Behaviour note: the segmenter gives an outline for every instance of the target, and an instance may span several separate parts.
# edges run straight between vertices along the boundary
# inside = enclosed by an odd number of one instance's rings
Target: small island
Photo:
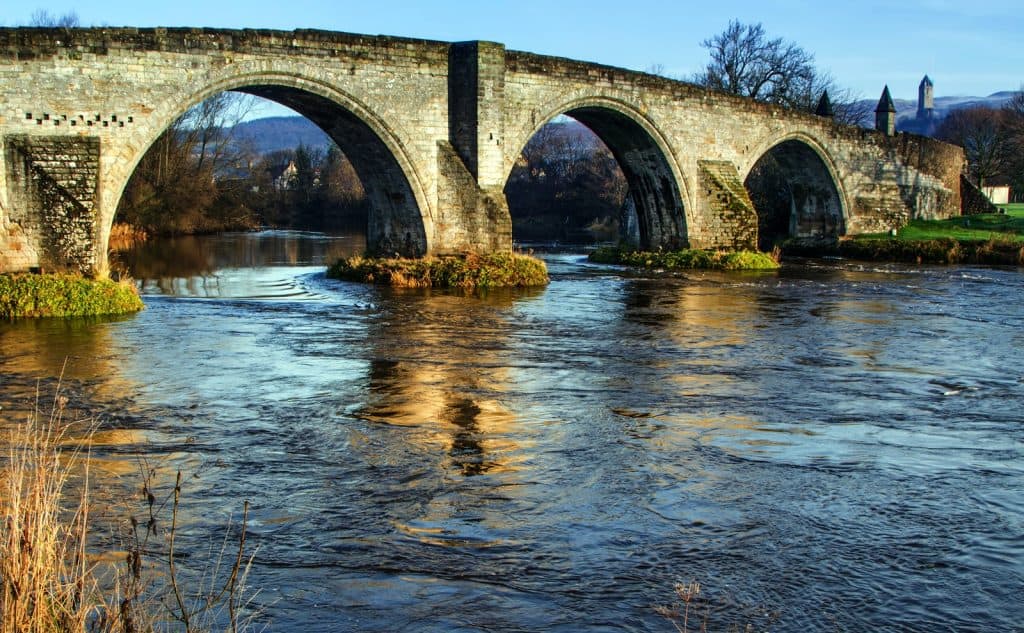
[[[685,249],[670,251],[637,251],[622,247],[604,247],[591,252],[588,257],[592,262],[614,264],[653,269],[676,270],[724,270],[735,271],[774,270],[780,267],[777,256],[759,251],[729,251],[694,249]]]
[[[505,287],[540,287],[549,284],[547,269],[543,261],[533,256],[514,253],[486,254],[465,253],[465,254],[432,256],[424,258],[377,258],[356,256],[339,260],[327,269],[327,277],[344,280],[412,288],[459,288],[469,290]]]
[[[91,279],[79,275],[59,273],[53,274],[14,273],[0,275],[0,318],[71,317],[126,314],[141,311],[144,306],[135,285],[127,281],[115,281],[107,278]]]

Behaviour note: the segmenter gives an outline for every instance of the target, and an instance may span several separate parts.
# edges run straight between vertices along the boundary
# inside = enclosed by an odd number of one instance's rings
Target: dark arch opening
[[[625,182],[625,192],[618,193],[618,239],[643,249],[676,248],[686,246],[688,242],[682,197],[670,166],[654,138],[639,124],[621,112],[598,106],[587,106],[568,110],[562,115],[580,123],[599,139],[598,155],[601,149],[610,153],[618,168],[613,176]],[[515,233],[516,195],[509,189],[517,175],[514,169],[505,189],[513,216],[513,230]],[[556,117],[547,127],[555,125],[560,117]]]
[[[293,88],[272,85],[243,87],[235,90],[275,101],[300,113],[322,129],[338,146],[351,162],[365,191],[369,207],[366,234],[367,248],[372,254],[418,257],[427,253],[427,241],[421,213],[409,182],[395,157],[385,143],[362,119],[343,107],[321,96]]]
[[[826,165],[817,152],[805,143],[797,140],[789,140],[776,145],[759,159],[749,173],[744,183],[758,216],[758,248],[766,252],[784,240],[795,237],[814,242],[832,242],[845,232],[841,202],[836,185]]]
[[[421,256],[427,252],[427,242],[424,224],[416,197],[402,167],[387,145],[369,124],[343,106],[326,98],[297,88],[275,85],[252,85],[234,89],[230,92],[220,93],[199,104],[198,108],[211,101],[232,93],[244,93],[272,101],[289,108],[317,126],[333,142],[350,172],[354,172],[357,187],[364,198],[365,232],[367,250],[374,254],[386,255]],[[251,178],[255,161],[249,160],[250,164],[231,167],[240,174],[205,171],[203,181],[234,177],[240,180],[242,171]],[[329,162],[325,160],[316,168],[316,175],[292,186],[311,188],[320,185],[321,168]],[[290,168],[294,173],[296,164],[311,157],[294,151]],[[339,160],[324,146],[324,158]],[[177,186],[199,188],[199,183],[184,182]],[[155,144],[147,154],[146,160],[159,148]],[[209,140],[214,145],[222,141],[215,136]]]

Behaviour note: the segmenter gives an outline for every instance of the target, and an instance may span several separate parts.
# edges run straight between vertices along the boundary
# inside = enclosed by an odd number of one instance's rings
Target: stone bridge
[[[461,251],[499,251],[511,249],[511,220],[503,189],[524,145],[539,128],[559,115],[569,115],[592,129],[614,153],[630,187],[625,211],[636,216],[637,238],[643,247],[753,248],[766,233],[822,237],[888,230],[916,217],[943,217],[959,213],[962,150],[926,138],[841,126],[828,119],[708,91],[694,85],[627,70],[509,50],[491,42],[452,43],[315,31],[102,28],[88,29],[0,28],[0,271],[38,267],[103,273],[107,263],[106,244],[121,194],[140,159],[163,131],[191,106],[222,91],[233,90],[266,97],[300,112],[325,130],[351,160],[372,203],[366,240],[373,253],[416,255]]]

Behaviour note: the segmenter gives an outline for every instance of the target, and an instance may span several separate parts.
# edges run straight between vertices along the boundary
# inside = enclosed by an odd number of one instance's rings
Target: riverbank
[[[798,239],[790,240],[782,246],[782,255],[809,256],[834,256],[858,260],[938,264],[1024,265],[1024,204],[1002,205],[1003,213],[960,216],[943,220],[915,220],[898,230],[896,234],[872,234],[853,236],[828,245],[804,242]]]
[[[421,258],[373,258],[359,256],[339,259],[326,273],[329,278],[402,287],[482,289],[501,287],[533,287],[546,286],[549,282],[546,266],[543,261],[532,256],[510,253],[485,255],[469,254],[440,256]]]
[[[141,311],[144,306],[137,290],[132,282],[106,279],[93,280],[70,274],[0,274],[0,318],[70,317],[126,314]]]
[[[604,247],[591,252],[588,257],[592,262],[614,264],[653,269],[678,270],[691,270],[695,269],[740,271],[745,270],[773,270],[781,267],[774,254],[752,251],[717,251],[694,249],[685,249],[674,251],[659,251],[653,252],[633,251],[619,247]]]

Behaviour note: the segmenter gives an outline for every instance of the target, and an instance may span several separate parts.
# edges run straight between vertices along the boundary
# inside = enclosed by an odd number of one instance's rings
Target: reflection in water
[[[210,236],[188,236],[155,239],[138,245],[128,251],[114,254],[117,264],[125,268],[140,284],[145,293],[196,297],[285,298],[271,283],[288,283],[278,275],[264,280],[252,279],[252,269],[271,269],[285,267],[328,265],[340,258],[361,254],[365,251],[365,237],[360,234],[327,235],[307,232],[269,230],[248,234],[221,234]]]
[[[38,379],[51,386],[69,355],[66,385],[77,399],[104,414],[92,452],[101,462],[103,502],[112,509],[138,455],[167,472],[187,469],[188,530],[220,536],[226,512],[252,500],[251,540],[260,547],[250,578],[277,631],[664,630],[651,605],[670,601],[674,581],[699,579],[711,604],[707,629],[836,630],[1013,630],[1022,620],[1024,495],[1024,380],[1017,369],[1024,346],[1024,305],[1007,299],[1024,291],[1018,271],[808,263],[761,275],[714,273],[642,276],[566,253],[545,255],[553,281],[548,289],[487,295],[395,290],[326,280],[321,266],[345,237],[244,235],[196,239],[194,251],[171,254],[187,266],[140,272],[148,309],[126,319],[0,323],[0,418],[28,401]]]

